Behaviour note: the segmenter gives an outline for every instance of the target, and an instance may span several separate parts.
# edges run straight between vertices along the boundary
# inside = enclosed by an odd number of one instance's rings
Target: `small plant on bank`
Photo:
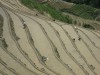
[[[89,24],[83,24],[83,27],[86,28],[90,29],[95,30],[95,28]]]

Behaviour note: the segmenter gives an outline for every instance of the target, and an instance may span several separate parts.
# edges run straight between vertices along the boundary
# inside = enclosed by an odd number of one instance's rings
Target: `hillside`
[[[100,8],[100,0],[65,0],[63,1],[71,2],[79,4],[84,4],[89,5],[96,8]]]
[[[71,14],[64,16],[66,15],[52,7],[48,7],[49,5],[44,2],[43,3],[38,3],[41,4],[37,6],[38,2],[34,2],[35,0],[25,1],[27,2],[23,4],[18,0],[0,0],[0,75],[99,75],[100,73],[100,33],[99,29],[97,30],[98,29],[93,30],[92,27],[87,24],[84,24],[85,29],[82,26],[74,25],[72,18],[77,16],[68,17],[72,15]],[[28,6],[29,3],[33,7]],[[94,21],[94,23],[98,23],[100,22]],[[88,20],[88,23],[92,22],[91,21]],[[87,27],[92,29],[86,29]],[[20,1],[24,1],[26,0],[22,0]],[[34,3],[34,7],[33,4],[33,2]]]
[[[81,5],[67,2],[60,0],[47,0],[49,1],[41,0],[36,1],[38,0],[20,0],[22,4],[23,4],[30,8],[31,9],[35,9],[33,8],[37,9],[38,12],[43,15],[47,16],[53,20],[54,22],[56,18],[56,20],[58,20],[71,24],[77,25],[83,27],[85,27],[91,29],[100,30],[100,24],[99,26],[100,22],[100,10],[96,8],[94,8],[90,6],[83,4]]]

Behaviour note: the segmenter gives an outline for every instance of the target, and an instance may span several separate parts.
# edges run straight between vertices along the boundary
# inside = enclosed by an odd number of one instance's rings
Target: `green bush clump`
[[[49,4],[45,3],[44,4],[40,3],[36,0],[20,0],[21,2],[22,3],[28,7],[32,9],[33,8],[37,9],[38,11],[43,13],[44,12],[48,13],[55,19],[65,22],[72,24],[72,19],[68,16],[66,14],[66,16],[62,14],[62,12],[58,10],[53,7],[52,8]]]
[[[83,24],[83,27],[86,28],[92,29],[95,30],[95,28],[89,24]]]

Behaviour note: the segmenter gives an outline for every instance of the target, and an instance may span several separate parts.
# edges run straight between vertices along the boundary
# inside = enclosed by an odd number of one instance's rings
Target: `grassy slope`
[[[63,15],[61,12],[52,7],[48,4],[42,4],[38,2],[36,1],[38,0],[20,0],[21,2],[22,3],[28,7],[32,9],[33,8],[37,9],[38,11],[42,13],[45,12],[50,14],[53,18],[61,21],[66,22],[71,24],[72,23],[72,19],[68,16]]]
[[[99,9],[93,8],[93,7],[82,4],[83,5],[75,4],[77,5],[73,5],[70,9],[63,9],[60,11],[67,12],[68,12],[77,16],[87,19],[94,19],[99,15],[98,11],[100,11]]]

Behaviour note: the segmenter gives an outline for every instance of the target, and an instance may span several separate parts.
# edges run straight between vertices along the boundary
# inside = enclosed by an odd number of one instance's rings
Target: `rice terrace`
[[[78,16],[76,21],[76,17],[74,15],[66,13],[62,13],[61,11],[55,10],[55,8],[50,6],[49,8],[46,6],[49,6],[46,2],[51,0],[44,0],[44,2],[40,2],[43,0],[38,0],[40,1],[39,3],[35,0],[33,0],[34,6],[33,4],[31,3],[31,6],[28,5],[28,0],[5,0],[0,0],[0,75],[100,75],[100,21],[97,21],[93,19],[83,19],[82,17]],[[31,0],[29,0],[29,1],[33,1]]]

